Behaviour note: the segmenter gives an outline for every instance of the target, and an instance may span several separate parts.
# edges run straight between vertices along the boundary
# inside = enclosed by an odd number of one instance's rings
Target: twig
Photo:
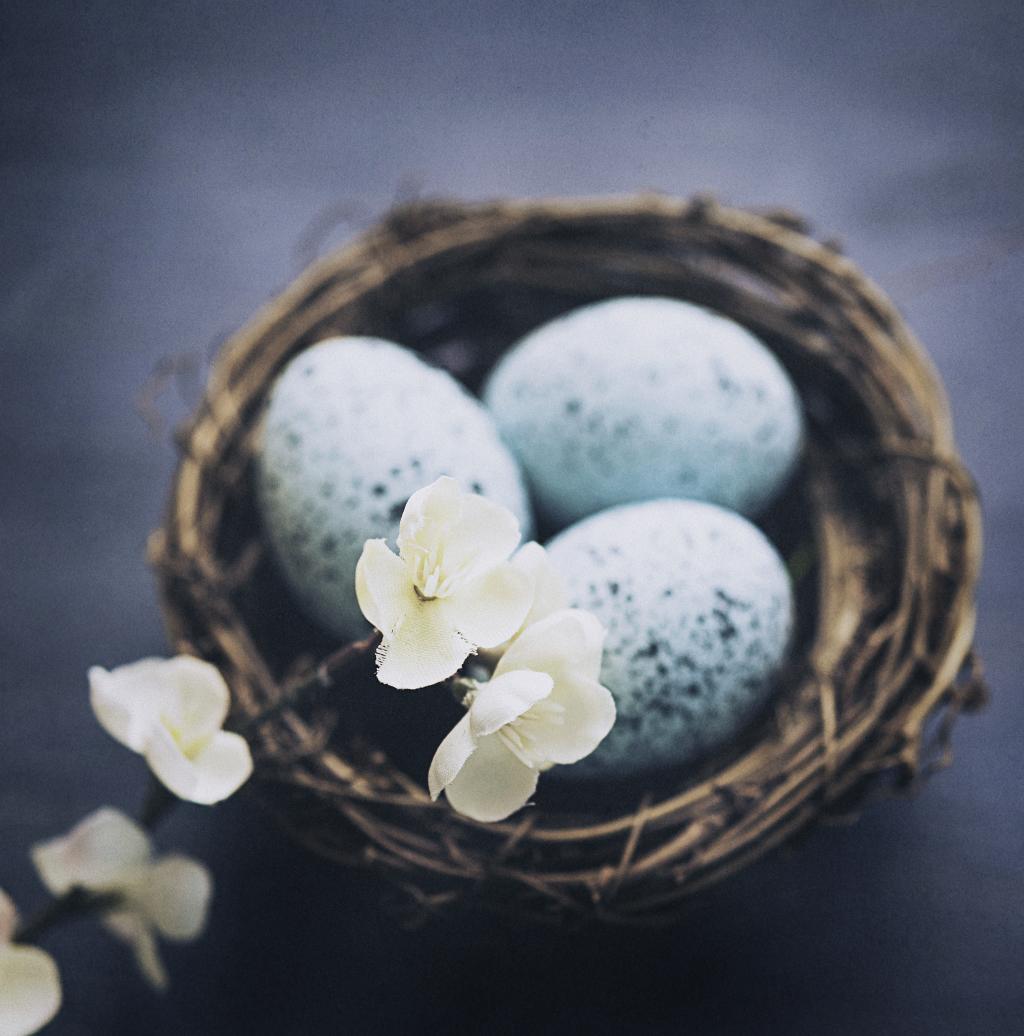
[[[118,903],[120,899],[119,895],[106,893],[94,893],[76,886],[54,899],[19,927],[12,940],[17,943],[33,943],[46,931],[65,921],[110,908]]]
[[[277,717],[283,712],[299,706],[311,704],[323,692],[334,689],[338,678],[350,665],[360,659],[370,656],[380,640],[380,633],[375,633],[369,637],[346,645],[326,658],[314,671],[312,675],[290,689],[286,689],[281,699],[237,725],[235,730],[244,736],[268,721]]]

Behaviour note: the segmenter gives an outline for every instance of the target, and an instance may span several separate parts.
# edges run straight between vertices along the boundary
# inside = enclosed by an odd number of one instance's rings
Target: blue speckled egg
[[[506,441],[523,466],[540,511],[562,525],[616,504],[665,497],[701,499],[752,515],[763,509],[784,485],[798,458],[803,431],[799,400],[788,375],[770,351],[739,324],[695,305],[667,298],[625,296],[578,309],[535,330],[509,351],[489,378],[484,397]]]
[[[456,477],[464,488],[489,497],[515,512],[527,537],[532,527],[529,503],[516,462],[503,445],[487,412],[448,373],[428,366],[406,348],[369,336],[327,339],[295,356],[274,384],[263,422],[256,466],[257,493],[265,530],[283,575],[303,609],[327,629],[343,636],[360,636],[370,628],[359,610],[354,591],[354,570],[366,538],[386,537],[393,547],[401,515],[409,495],[443,475]]]
[[[688,764],[734,739],[771,695],[773,679],[785,655],[794,623],[790,579],[781,558],[763,534],[743,517],[710,504],[686,500],[661,500],[613,508],[584,520],[561,533],[547,546],[552,562],[566,581],[572,603],[595,613],[608,630],[601,679],[615,696],[618,712],[615,726],[592,756],[565,770],[565,777],[620,776],[660,766]]]

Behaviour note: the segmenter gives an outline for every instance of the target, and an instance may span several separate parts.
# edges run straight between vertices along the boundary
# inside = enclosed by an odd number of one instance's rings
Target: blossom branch
[[[311,676],[287,689],[281,699],[235,726],[236,732],[243,735],[253,732],[265,723],[276,718],[289,709],[310,705],[323,693],[336,689],[338,678],[361,658],[373,658],[373,651],[381,639],[379,633],[343,646],[321,662]],[[51,900],[34,915],[23,922],[15,932],[12,941],[21,944],[35,943],[43,934],[64,923],[80,917],[108,911],[119,904],[120,898],[117,894],[93,892],[79,886],[75,886]],[[155,830],[181,800],[155,777],[151,776],[138,817],[139,826],[149,831]]]

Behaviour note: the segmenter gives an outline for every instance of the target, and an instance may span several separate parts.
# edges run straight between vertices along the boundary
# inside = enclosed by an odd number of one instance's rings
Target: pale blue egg
[[[768,701],[792,634],[793,610],[790,580],[781,558],[766,537],[745,518],[711,504],[684,500],[661,500],[612,508],[568,528],[547,546],[552,561],[567,583],[572,604],[595,613],[608,630],[601,677],[617,701],[617,721],[594,755],[571,767],[558,768],[565,777],[622,776],[656,767],[688,765],[735,739]]]
[[[686,302],[656,297],[624,297],[580,308],[535,330],[509,351],[489,378],[484,397],[505,440],[521,463],[541,512],[562,525],[616,504],[671,496],[707,500],[752,516],[764,508],[786,483],[799,455],[803,427],[798,397],[785,370],[766,346],[736,322]]]
[[[515,512],[525,536],[530,536],[533,521],[518,465],[502,443],[486,410],[446,372],[429,366],[403,346],[364,336],[321,341],[292,359],[273,386],[263,422],[256,466],[256,487],[265,530],[283,576],[303,609],[327,629],[342,636],[357,637],[370,630],[357,605],[354,589],[355,566],[366,539],[385,537],[393,546],[404,505],[411,494],[444,474],[458,479],[465,490],[481,493]]]

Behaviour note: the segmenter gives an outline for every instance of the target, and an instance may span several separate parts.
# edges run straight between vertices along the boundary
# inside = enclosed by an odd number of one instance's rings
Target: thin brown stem
[[[283,712],[293,708],[312,704],[322,693],[335,689],[338,677],[355,662],[373,656],[373,652],[382,637],[378,632],[362,640],[347,644],[323,660],[310,676],[290,687],[286,687],[280,699],[254,715],[246,718],[235,727],[236,731],[244,736],[253,731],[267,721],[276,718]]]
[[[61,896],[54,899],[21,925],[15,933],[13,941],[17,943],[35,943],[39,937],[52,928],[75,918],[110,908],[118,902],[120,897],[115,894],[96,894],[80,887],[74,887]]]

